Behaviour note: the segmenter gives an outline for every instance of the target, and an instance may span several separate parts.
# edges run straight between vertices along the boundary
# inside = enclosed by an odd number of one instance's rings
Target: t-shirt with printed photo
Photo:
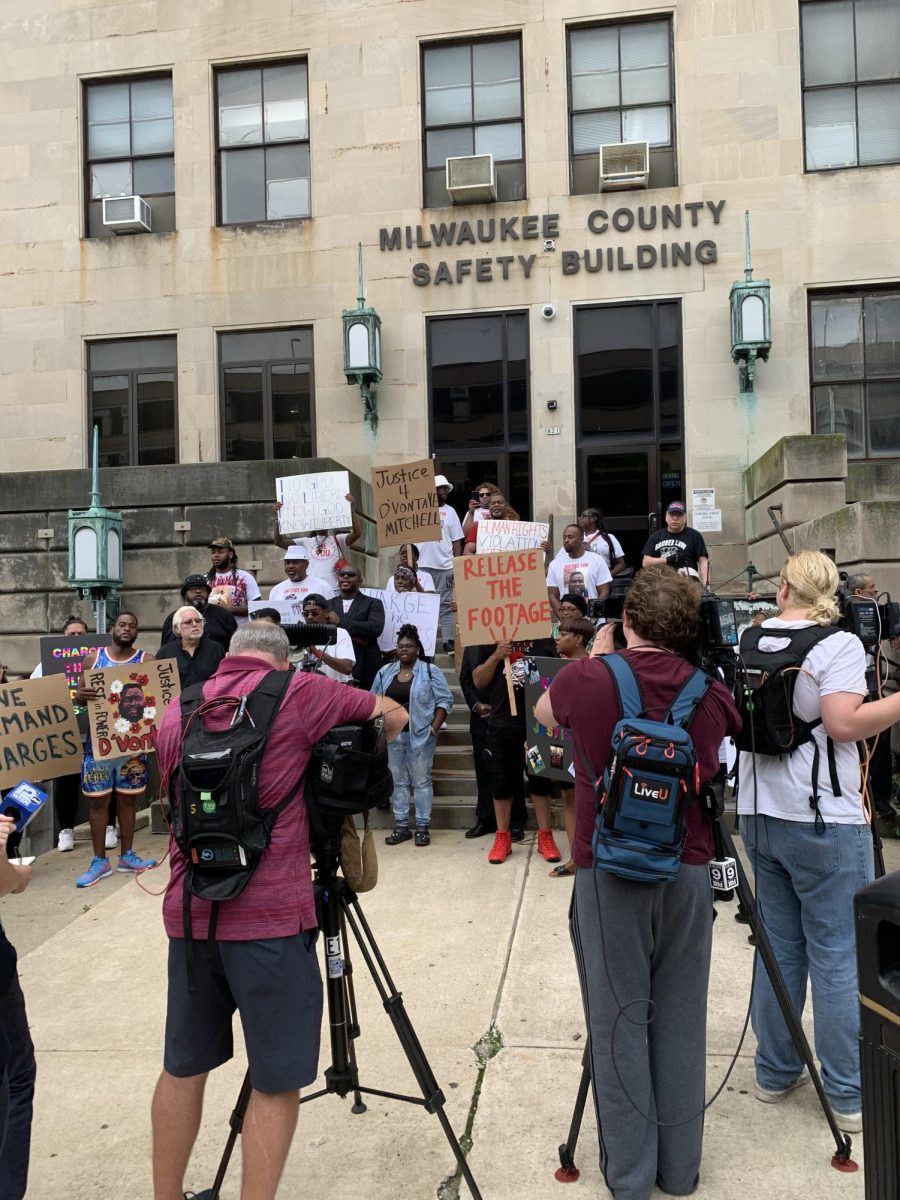
[[[589,599],[598,598],[598,587],[611,582],[612,577],[608,566],[602,555],[589,551],[574,559],[563,549],[551,562],[547,577],[547,588],[557,588],[561,596],[567,593],[583,596]]]

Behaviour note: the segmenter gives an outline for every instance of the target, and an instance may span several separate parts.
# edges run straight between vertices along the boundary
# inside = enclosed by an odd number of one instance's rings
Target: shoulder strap
[[[632,719],[640,716],[643,711],[643,704],[639,686],[635,673],[625,659],[618,653],[601,656],[601,660],[609,671],[612,676],[618,699],[622,717]]]
[[[814,625],[798,629],[768,629],[763,626],[757,626],[745,630],[741,637],[740,651],[757,651],[761,640],[768,637],[790,641],[790,650],[802,661],[813,647],[826,638],[840,631],[837,626],[826,626]],[[784,653],[784,651],[758,651],[762,653]]]
[[[247,698],[247,703],[252,719],[261,727],[267,727],[280,707],[291,678],[291,672],[270,670],[266,673]]]
[[[674,723],[685,729],[690,724],[696,709],[705,695],[710,685],[710,680],[706,673],[699,668],[695,668],[672,702],[669,714]]]

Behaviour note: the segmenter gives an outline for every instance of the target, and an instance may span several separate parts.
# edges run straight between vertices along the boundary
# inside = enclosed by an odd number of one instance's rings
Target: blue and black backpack
[[[669,882],[677,876],[685,836],[684,825],[687,806],[699,794],[699,769],[688,727],[710,684],[709,677],[696,668],[675,697],[661,721],[646,718],[637,677],[627,661],[616,653],[601,659],[612,675],[622,715],[613,732],[610,758],[602,779],[594,782],[599,806],[593,841],[595,868],[624,878],[645,882]]]

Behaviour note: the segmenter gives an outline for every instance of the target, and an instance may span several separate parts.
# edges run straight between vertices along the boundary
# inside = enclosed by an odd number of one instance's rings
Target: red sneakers
[[[511,853],[512,841],[511,835],[509,831],[501,831],[497,830],[493,846],[489,853],[488,860],[491,864],[502,864]]]
[[[539,852],[548,863],[560,862],[561,856],[553,837],[552,831],[546,830],[539,830],[537,837],[537,846]]]

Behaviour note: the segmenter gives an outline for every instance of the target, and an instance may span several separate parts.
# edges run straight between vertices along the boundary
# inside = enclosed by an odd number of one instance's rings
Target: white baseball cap
[[[453,484],[443,475],[437,475],[435,478],[435,487],[447,487],[449,491],[453,491]]]
[[[307,551],[304,547],[295,544],[286,548],[284,555],[284,561],[295,560],[300,560],[309,561],[309,555]]]

